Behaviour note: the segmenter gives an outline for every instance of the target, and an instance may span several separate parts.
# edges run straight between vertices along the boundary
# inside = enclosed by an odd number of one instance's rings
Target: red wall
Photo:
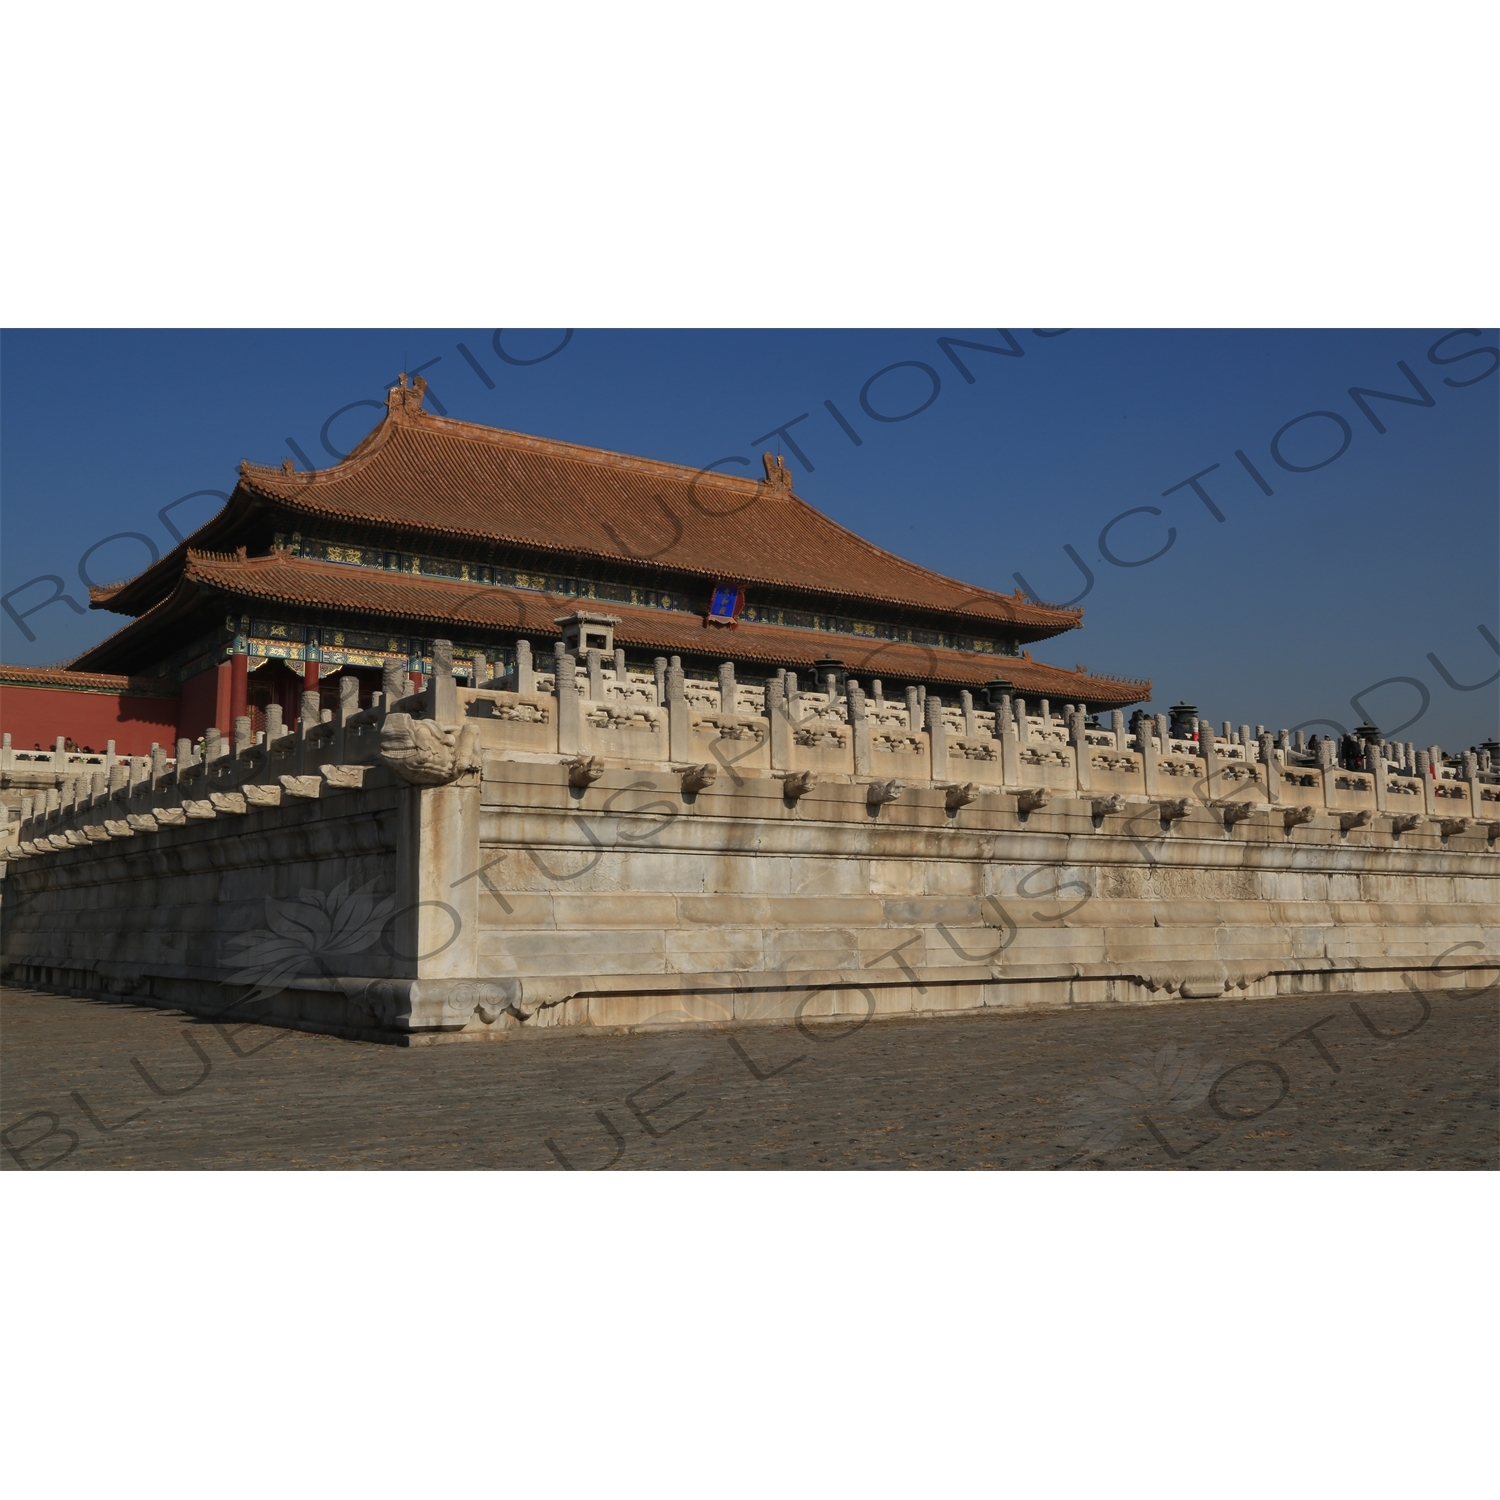
[[[185,681],[182,686],[180,709],[176,719],[176,735],[194,741],[210,726],[218,727],[223,734],[232,733],[232,726],[228,721],[229,662],[225,661]]]
[[[60,735],[102,753],[111,738],[119,755],[145,755],[154,741],[174,753],[179,704],[177,699],[82,691],[63,688],[0,685],[0,728],[11,735],[13,748],[30,750],[37,744],[49,750]]]

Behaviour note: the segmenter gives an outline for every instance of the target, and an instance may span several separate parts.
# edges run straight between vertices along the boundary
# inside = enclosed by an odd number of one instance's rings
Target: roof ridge
[[[276,485],[290,486],[295,490],[312,488],[336,482],[366,467],[388,442],[391,434],[399,427],[408,424],[389,406],[387,411],[338,463],[326,468],[300,471],[286,466],[291,462],[287,459],[281,467],[259,464],[242,458],[239,468],[240,480],[274,499],[288,498]],[[255,485],[252,480],[263,477],[274,482],[271,488]]]
[[[342,459],[326,468],[299,471],[241,460],[241,477],[263,476],[281,484],[294,482],[299,489],[333,483],[366,465],[397,430],[428,431],[466,441],[594,463],[600,467],[708,482],[742,491],[765,489],[763,482],[748,475],[727,474],[719,470],[623,453],[615,450],[447,417],[403,405],[393,405]]]

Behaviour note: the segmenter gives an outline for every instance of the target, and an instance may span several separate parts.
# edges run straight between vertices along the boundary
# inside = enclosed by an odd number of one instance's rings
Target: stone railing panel
[[[733,767],[736,773],[742,776],[748,773],[767,774],[771,770],[770,749],[770,722],[763,717],[744,714],[725,714],[716,711],[690,714],[689,758],[692,762],[723,768]]]
[[[1177,796],[1192,795],[1195,785],[1201,789],[1200,794],[1206,794],[1205,769],[1203,761],[1195,756],[1175,752],[1158,758],[1157,765],[1158,788],[1165,795]],[[1182,742],[1171,742],[1176,746]]]
[[[1035,739],[1019,747],[1018,756],[1022,785],[1072,791],[1076,785],[1074,749],[1065,742],[1039,741]]]
[[[491,753],[508,749],[528,753],[558,753],[557,700],[550,692],[521,693],[481,689],[460,689],[458,695],[460,710],[466,721],[480,725],[480,744]]]
[[[1343,811],[1356,811],[1375,808],[1374,779],[1372,773],[1356,772],[1335,768],[1322,773],[1330,786],[1325,805],[1333,809]]]
[[[853,771],[853,738],[851,728],[825,711],[813,717],[805,716],[790,726],[790,740],[793,768],[837,775],[851,775]],[[923,776],[930,774],[924,769]]]
[[[1435,804],[1444,816],[1461,816],[1468,812],[1470,799],[1468,784],[1460,781],[1438,780],[1433,787]]]
[[[1003,781],[1002,747],[999,741],[987,735],[966,736],[960,733],[949,738],[947,743],[948,779],[957,782],[972,781],[984,786],[1000,786]]]
[[[608,759],[650,762],[666,761],[669,757],[669,723],[667,710],[644,702],[584,699],[579,702],[579,753]]]
[[[1142,757],[1137,751],[1091,748],[1090,765],[1090,789],[1096,795],[1146,795]]]
[[[871,724],[871,775],[877,779],[925,780],[929,774],[930,752],[926,731],[907,729],[904,714],[899,721],[891,717],[882,725]]]
[[[606,670],[603,675],[605,697],[606,701],[635,705],[658,706],[656,688],[654,677],[643,674],[629,673],[622,679],[612,672]]]

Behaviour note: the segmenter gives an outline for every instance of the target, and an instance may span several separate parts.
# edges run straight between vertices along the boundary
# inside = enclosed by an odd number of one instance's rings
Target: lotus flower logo
[[[1209,1094],[1222,1067],[1219,1059],[1204,1060],[1195,1049],[1181,1049],[1171,1042],[1153,1054],[1148,1049],[1135,1053],[1125,1067],[1098,1082],[1093,1093],[1076,1095],[1071,1102],[1069,1125],[1059,1142],[1072,1160],[1097,1157],[1119,1145],[1129,1130],[1151,1115],[1166,1112],[1185,1114],[1199,1106]]]
[[[229,965],[237,971],[228,982],[253,986],[252,992],[238,1003],[275,996],[295,976],[313,972],[330,973],[326,960],[367,951],[377,943],[395,905],[395,896],[381,897],[371,891],[371,885],[352,890],[347,879],[326,893],[304,888],[296,901],[265,898],[267,927],[236,936],[226,944]]]

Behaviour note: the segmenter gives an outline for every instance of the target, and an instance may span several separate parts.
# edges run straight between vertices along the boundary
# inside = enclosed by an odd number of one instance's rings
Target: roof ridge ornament
[[[765,452],[762,456],[765,473],[765,489],[772,494],[781,497],[791,497],[793,493],[793,477],[782,456]]]
[[[393,416],[400,412],[414,414],[423,413],[423,400],[428,383],[422,375],[409,376],[403,371],[398,378],[398,383],[388,391],[387,403],[388,413]]]

